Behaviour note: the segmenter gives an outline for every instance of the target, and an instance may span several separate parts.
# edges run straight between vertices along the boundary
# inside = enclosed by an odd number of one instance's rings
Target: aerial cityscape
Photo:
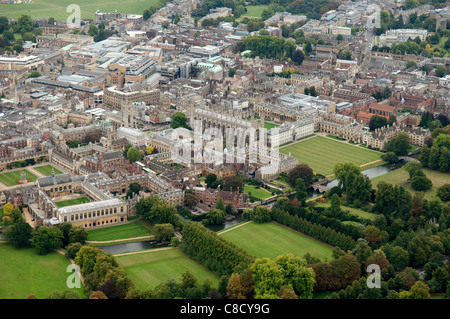
[[[0,0],[0,270],[0,299],[134,299],[229,300],[221,310],[210,303],[181,303],[172,310],[179,314],[270,314],[270,299],[450,299],[450,1],[442,0],[152,0],[127,2],[48,0]],[[244,298],[256,303],[230,303]]]

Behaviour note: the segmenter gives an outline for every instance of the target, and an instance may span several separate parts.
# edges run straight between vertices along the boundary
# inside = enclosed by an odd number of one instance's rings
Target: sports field
[[[152,231],[147,227],[140,221],[135,221],[130,223],[114,226],[91,230],[88,231],[88,241],[107,241],[112,240],[125,239],[139,237],[153,235]]]
[[[37,171],[41,173],[46,176],[51,176],[52,170],[53,168],[55,173],[56,174],[60,174],[64,173],[50,165],[43,165],[45,166],[33,167],[36,171]]]
[[[271,197],[272,195],[270,192],[263,188],[255,188],[255,186],[251,185],[245,185],[244,190],[244,192],[248,194],[249,193],[256,198],[261,199],[265,199]]]
[[[154,250],[147,252],[121,256],[116,255],[115,257],[120,266],[124,269],[133,282],[137,289],[143,290],[149,287],[153,289],[159,284],[165,282],[170,279],[174,279],[180,282],[182,274],[188,271],[197,278],[199,283],[203,283],[208,277],[212,282],[212,287],[218,288],[219,277],[204,266],[196,262],[177,248],[162,250]]]
[[[282,254],[291,253],[302,257],[307,253],[324,261],[325,258],[330,259],[332,255],[332,248],[325,244],[273,222],[260,224],[254,222],[250,222],[242,226],[233,228],[234,229],[218,234],[223,238],[232,242],[244,249],[250,254],[260,258],[267,257],[273,259]]]
[[[375,190],[377,185],[381,180],[391,184],[404,186],[406,190],[408,190],[413,196],[416,192],[411,187],[409,182],[407,182],[409,175],[407,171],[403,167],[383,175],[377,177],[372,179],[372,186]],[[429,199],[436,195],[437,188],[447,183],[450,183],[450,173],[443,173],[437,170],[432,170],[424,167],[423,171],[426,175],[432,182],[432,189],[424,192],[424,198]]]
[[[82,198],[78,198],[70,200],[63,201],[57,202],[55,202],[56,206],[60,208],[63,207],[69,206],[76,205],[84,203],[87,203],[91,201],[89,199],[85,197],[80,197]]]
[[[7,186],[10,186],[19,185],[18,180],[20,179],[20,175],[21,171],[25,171],[26,173],[26,178],[31,182],[36,181],[37,178],[38,177],[27,170],[18,170],[16,171],[0,174],[0,182]]]
[[[37,255],[33,248],[16,249],[9,245],[5,244],[0,244],[0,267],[2,274],[0,277],[0,299],[25,299],[28,295],[33,294],[40,299],[45,299],[53,290],[59,290],[62,292],[73,289],[67,288],[66,281],[70,273],[66,272],[67,267],[70,263],[64,256],[58,253],[54,252],[43,256]],[[73,288],[83,297],[83,288],[77,289]]]
[[[121,13],[139,14],[142,15],[144,10],[149,8],[149,7],[157,4],[158,0],[126,0],[122,1],[112,0],[97,0],[93,1],[85,0],[80,0],[76,1],[70,0],[34,0],[34,3],[28,4],[0,4],[0,16],[5,16],[16,19],[23,14],[27,14],[33,18],[48,18],[53,17],[61,21],[66,21],[73,11],[67,12],[67,7],[71,4],[75,4],[80,6],[80,10],[81,18],[94,19],[96,10],[100,10],[100,12],[113,12],[116,10]]]
[[[320,136],[319,136],[280,148],[280,152],[284,154],[290,154],[299,160],[299,163],[308,164],[315,172],[326,176],[332,174],[334,166],[338,162],[352,161],[359,165],[366,164],[380,159],[381,153],[361,148]]]

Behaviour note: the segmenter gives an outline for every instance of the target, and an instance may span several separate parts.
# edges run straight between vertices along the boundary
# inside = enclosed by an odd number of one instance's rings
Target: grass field
[[[260,189],[255,188],[255,186],[251,185],[245,185],[244,190],[244,192],[248,194],[250,192],[253,197],[260,199],[265,199],[271,197],[272,195],[270,192],[263,188],[258,188]]]
[[[355,215],[361,218],[372,220],[373,220],[376,218],[377,214],[371,213],[358,209],[342,205],[341,206],[341,210],[345,211],[347,210],[351,213],[349,214]],[[318,203],[317,207],[329,207],[330,205],[330,203]]]
[[[273,259],[282,254],[291,253],[302,257],[307,253],[319,258],[323,261],[331,258],[333,248],[311,238],[289,229],[283,226],[272,222],[268,223],[259,224],[252,222],[245,225],[241,226],[220,234],[221,237],[234,243],[238,246],[244,249],[252,255],[260,258],[267,257]]]
[[[388,183],[404,186],[413,196],[416,192],[411,188],[410,183],[407,182],[409,175],[407,171],[403,167],[383,175],[377,177],[372,179],[372,186],[375,190],[377,185],[380,181],[384,181]],[[443,173],[436,170],[432,170],[425,168],[423,170],[427,177],[431,180],[433,185],[431,190],[426,191],[423,198],[428,199],[435,196],[437,188],[447,183],[450,183],[450,173]]]
[[[261,15],[264,10],[268,8],[268,5],[257,5],[255,6],[248,6],[246,7],[247,11],[240,17],[258,18],[261,18]]]
[[[52,170],[53,167],[54,169],[55,174],[60,174],[64,173],[62,172],[50,165],[43,165],[45,166],[34,167],[35,170],[41,173],[46,176],[51,176]]]
[[[147,227],[140,221],[134,221],[126,224],[96,229],[88,231],[88,241],[105,241],[123,239],[145,236],[153,235],[152,231]]]
[[[0,182],[7,186],[11,186],[18,185],[17,180],[19,180],[21,171],[25,171],[27,179],[31,182],[36,181],[37,178],[38,177],[27,170],[18,170],[12,172],[0,174]]]
[[[59,290],[62,292],[73,289],[67,288],[66,282],[67,278],[70,274],[66,271],[67,267],[70,263],[64,256],[55,252],[42,256],[36,255],[34,248],[16,249],[6,244],[0,244],[0,267],[2,274],[0,277],[0,299],[25,299],[28,295],[33,294],[40,299],[45,298],[54,290]],[[83,297],[82,288],[76,290]]]
[[[299,163],[304,163],[309,165],[315,172],[326,176],[332,174],[334,166],[337,162],[352,161],[359,165],[363,165],[380,159],[381,154],[370,150],[360,148],[336,141],[323,137],[317,136],[286,147],[280,148],[280,152],[284,154],[290,154],[299,160]]]
[[[89,199],[85,197],[80,197],[82,198],[78,198],[70,200],[63,201],[57,202],[55,202],[56,206],[60,208],[63,207],[69,206],[76,205],[84,203],[87,203],[91,201]]]
[[[159,284],[165,282],[170,279],[181,281],[182,274],[189,270],[197,279],[199,283],[203,283],[208,277],[212,282],[212,287],[218,288],[219,277],[202,265],[194,261],[177,248],[165,250],[154,250],[149,252],[115,257],[119,264],[125,271],[134,283],[137,289],[143,290],[149,287],[153,289]]]
[[[27,14],[33,18],[48,18],[53,17],[61,21],[65,21],[74,11],[67,13],[67,6],[74,3],[80,6],[81,18],[95,19],[95,12],[97,9],[103,12],[113,12],[116,10],[121,13],[143,14],[143,11],[156,4],[158,0],[126,0],[122,1],[112,0],[95,0],[97,1],[80,0],[75,2],[71,0],[36,0],[31,4],[0,4],[0,15],[16,19],[22,14]]]

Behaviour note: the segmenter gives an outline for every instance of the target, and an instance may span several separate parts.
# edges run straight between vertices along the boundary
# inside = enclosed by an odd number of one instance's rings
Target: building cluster
[[[140,15],[117,12],[95,12],[95,20],[80,26],[76,35],[64,22],[49,26],[46,21],[34,21],[46,29],[45,36],[38,36],[35,43],[19,54],[0,55],[0,149],[0,170],[10,170],[22,162],[29,164],[48,163],[63,172],[17,186],[0,188],[0,201],[28,206],[37,221],[45,225],[68,222],[90,228],[122,223],[135,214],[135,202],[153,194],[165,199],[171,204],[184,206],[185,191],[190,190],[204,207],[214,207],[219,198],[238,209],[251,206],[249,196],[241,190],[210,189],[199,178],[213,172],[222,178],[236,174],[266,182],[288,172],[299,163],[291,154],[281,154],[276,147],[293,142],[319,132],[380,149],[401,132],[407,133],[413,145],[422,146],[431,133],[418,126],[422,112],[449,116],[450,96],[450,76],[439,77],[433,72],[425,72],[423,67],[449,66],[450,58],[395,53],[372,49],[374,45],[386,46],[419,38],[421,42],[434,33],[427,30],[406,29],[388,30],[377,38],[371,30],[379,25],[380,10],[391,11],[396,18],[401,14],[406,24],[412,13],[429,15],[436,18],[437,27],[448,26],[449,10],[426,5],[410,10],[402,10],[392,1],[343,1],[336,9],[324,13],[316,20],[286,12],[278,12],[264,22],[264,28],[277,37],[282,37],[281,25],[293,25],[315,41],[302,63],[298,65],[290,59],[279,60],[254,56],[251,50],[237,51],[238,44],[251,34],[245,24],[221,21],[217,26],[202,27],[202,22],[208,19],[226,18],[234,13],[227,7],[212,8],[206,16],[195,19],[192,13],[201,3],[195,0],[176,0],[167,3],[146,20]],[[103,25],[114,35],[97,42],[87,34],[90,23]],[[373,116],[396,119],[397,123],[371,131],[369,125]],[[188,129],[178,130],[170,127],[176,113],[184,113]],[[58,207],[58,201],[86,197],[90,202],[66,207]],[[141,156],[138,161],[130,161],[127,156],[130,147],[136,148]],[[140,184],[141,190],[138,194],[126,195],[132,183]],[[28,78],[32,71],[38,71],[41,76]],[[408,61],[416,62],[414,67],[406,67]],[[306,50],[301,44],[295,50]],[[218,141],[222,147],[212,147]]]

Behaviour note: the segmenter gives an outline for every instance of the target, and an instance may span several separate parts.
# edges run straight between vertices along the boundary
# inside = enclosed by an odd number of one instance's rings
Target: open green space
[[[273,259],[278,256],[283,254],[290,253],[303,257],[307,253],[322,260],[330,259],[332,255],[332,249],[331,247],[312,238],[273,222],[260,224],[252,222],[219,234],[223,238],[232,242],[244,249],[250,254],[260,258],[267,257]]]
[[[85,197],[81,197],[79,198],[68,200],[57,202],[55,202],[56,206],[60,208],[63,207],[76,205],[90,202],[91,201],[87,198]]]
[[[27,170],[18,170],[16,171],[0,174],[0,182],[7,186],[11,186],[18,185],[20,184],[17,182],[20,178],[20,173],[23,171],[27,172],[26,173],[26,178],[31,182],[36,181],[37,177],[37,176]]]
[[[51,176],[52,170],[53,168],[55,173],[56,174],[60,174],[64,173],[50,165],[43,165],[45,166],[33,167],[36,171],[37,171],[41,173],[46,176]]]
[[[271,197],[272,195],[270,192],[263,188],[256,188],[255,186],[251,185],[245,185],[244,190],[244,192],[248,194],[251,193],[252,196],[259,199],[265,199]]]
[[[137,220],[129,223],[120,225],[107,227],[98,229],[88,230],[88,241],[104,241],[124,239],[153,235],[153,233],[148,227],[143,224],[141,220]]]
[[[181,281],[182,274],[188,271],[196,277],[199,283],[203,283],[207,279],[211,279],[213,287],[218,288],[219,277],[204,266],[196,262],[177,248],[174,249],[154,250],[147,252],[121,256],[115,256],[116,260],[128,275],[137,289],[143,290],[149,287],[153,289],[159,284],[165,282],[170,279]]]
[[[358,217],[366,219],[373,220],[376,218],[377,214],[372,213],[362,210],[346,206],[342,205],[341,206],[341,210],[345,211],[348,210],[352,216],[353,215],[354,215]],[[330,203],[318,203],[317,207],[329,207],[330,205]]]
[[[34,0],[34,3],[12,4],[0,4],[0,14],[8,17],[17,19],[21,14],[29,14],[33,19],[38,18],[48,18],[53,17],[61,21],[65,21],[74,11],[67,13],[67,8],[69,5],[74,3],[80,6],[81,18],[91,19],[95,19],[95,12],[97,9],[101,12],[113,12],[116,10],[121,13],[142,14],[144,10],[158,3],[158,0],[127,0],[123,1],[109,0],[98,0],[94,1],[82,0],[75,2],[71,0]]]
[[[284,147],[280,148],[280,152],[284,154],[290,154],[299,160],[299,163],[304,163],[309,165],[315,172],[326,176],[332,174],[334,166],[338,162],[352,161],[359,165],[366,164],[380,159],[381,153],[361,148],[327,138],[318,136]]]
[[[76,290],[83,297],[83,288],[68,289],[66,282],[69,274],[66,270],[70,262],[61,254],[54,252],[43,256],[37,255],[33,248],[16,249],[6,244],[0,244],[0,268],[2,271],[0,278],[0,299],[25,299],[28,295],[33,294],[38,298],[46,298],[52,291],[57,290],[63,292],[67,290]]]
[[[380,181],[383,181],[392,184],[404,186],[406,190],[407,190],[413,195],[417,192],[412,189],[408,181],[409,175],[407,171],[403,167],[372,179],[372,186],[375,190],[377,185]],[[426,168],[422,169],[426,175],[432,182],[432,188],[424,193],[424,198],[429,199],[436,195],[437,188],[447,183],[450,183],[450,173],[443,173],[437,170],[433,170]]]

